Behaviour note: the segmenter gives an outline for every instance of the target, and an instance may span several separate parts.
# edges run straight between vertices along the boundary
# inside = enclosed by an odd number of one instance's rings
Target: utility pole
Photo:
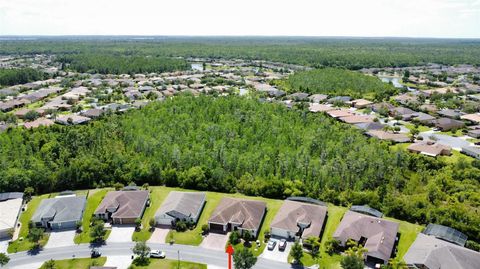
[[[177,254],[178,254],[177,257],[178,262],[177,267],[177,269],[180,269],[180,252],[178,249]]]

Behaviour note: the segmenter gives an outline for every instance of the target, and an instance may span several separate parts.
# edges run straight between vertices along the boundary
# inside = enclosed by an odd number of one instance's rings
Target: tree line
[[[473,240],[478,242],[480,238],[479,190],[480,172],[478,163],[471,164],[463,159],[454,164],[448,164],[436,159],[391,150],[388,143],[366,138],[360,131],[325,116],[300,109],[288,109],[281,104],[267,103],[241,97],[179,96],[171,100],[153,103],[142,109],[129,112],[123,115],[112,115],[82,126],[70,127],[57,125],[34,130],[12,129],[0,134],[0,191],[20,191],[29,186],[42,193],[62,190],[110,186],[116,183],[128,183],[175,186],[191,189],[241,193],[280,199],[291,196],[308,196],[339,205],[368,204],[383,211],[386,215],[412,222],[425,223],[433,222],[453,227],[465,233]]]
[[[70,69],[78,72],[85,73],[118,74],[158,73],[175,71],[180,70],[185,70],[189,68],[188,63],[184,60],[165,57],[146,57],[104,54],[72,54],[68,55],[62,55],[57,58],[57,61],[61,62],[64,69]]]
[[[19,84],[24,84],[29,82],[47,79],[49,75],[41,71],[30,68],[4,68],[0,70],[0,86],[11,86]]]
[[[359,98],[369,96],[379,100],[385,99],[395,94],[397,91],[391,84],[385,83],[375,77],[365,75],[358,72],[335,68],[325,68],[321,69],[317,69],[301,72],[297,72],[289,77],[285,82],[278,82],[281,87],[288,92],[305,92],[311,94],[320,94],[348,96],[355,98]]]
[[[327,38],[273,37],[177,37],[156,38],[140,41],[120,37],[116,39],[60,38],[50,38],[27,41],[3,41],[0,50],[0,54],[21,54],[25,53],[70,54],[74,52],[97,54],[114,54],[143,56],[147,55],[169,57],[173,56],[192,57],[227,58],[237,58],[257,60],[266,60],[297,64],[315,67],[341,67],[355,70],[367,67],[402,67],[426,64],[431,62],[450,65],[461,64],[480,65],[480,42],[476,40],[434,39],[405,39],[397,38],[377,40],[373,39]]]

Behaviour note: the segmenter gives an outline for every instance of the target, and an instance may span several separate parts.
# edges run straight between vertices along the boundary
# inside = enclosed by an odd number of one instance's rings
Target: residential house
[[[81,115],[88,118],[94,119],[98,118],[102,116],[104,112],[104,110],[96,108],[92,109],[89,109],[85,111],[81,112]]]
[[[462,114],[458,111],[450,109],[443,109],[438,111],[437,110],[438,115],[442,116],[443,117],[455,119],[459,119],[461,115]]]
[[[328,98],[328,103],[333,104],[337,102],[346,103],[350,102],[351,101],[351,97],[347,96],[337,96],[333,97],[329,99]]]
[[[262,201],[248,200],[224,197],[220,202],[208,221],[209,229],[214,232],[226,233],[227,231],[238,230],[242,235],[245,231],[249,231],[254,237],[257,237],[266,212],[266,203]]]
[[[294,93],[287,96],[284,98],[290,99],[296,101],[307,101],[309,96],[309,94],[300,92],[296,93]]]
[[[60,195],[56,197],[42,200],[31,220],[36,226],[54,230],[65,229],[75,229],[78,222],[82,220],[84,210],[86,203],[86,196],[77,196],[70,194],[66,195]]]
[[[436,118],[428,114],[421,112],[416,112],[412,117],[412,118],[410,119],[415,120],[425,125],[429,125],[433,123]]]
[[[391,108],[390,112],[392,116],[401,118],[403,120],[408,120],[415,116],[416,114],[416,112],[408,108],[402,107],[396,107],[392,109]]]
[[[326,112],[331,110],[335,110],[335,108],[331,106],[322,104],[314,103],[310,103],[309,106],[309,111],[312,112],[316,113],[317,112]]]
[[[55,124],[52,120],[44,118],[39,118],[35,120],[30,122],[26,122],[24,123],[24,127],[28,129],[35,128],[42,126],[43,126],[47,127]]]
[[[373,122],[375,118],[373,116],[367,115],[353,115],[345,117],[340,117],[339,120],[346,123],[353,124],[364,123],[368,123]]]
[[[469,131],[468,131],[467,135],[474,138],[480,138],[480,125],[475,125],[477,126],[472,126],[468,127]]]
[[[400,133],[387,132],[382,130],[371,130],[365,133],[365,134],[370,137],[374,137],[378,139],[383,140],[391,141],[397,143],[405,143],[410,141],[410,137],[408,135]]]
[[[327,207],[323,205],[319,205],[295,201],[286,200],[276,215],[270,226],[271,235],[274,236],[291,240],[298,240],[299,238],[318,237],[320,236],[327,214]]]
[[[314,94],[309,97],[309,98],[312,103],[319,103],[325,101],[328,97],[328,95],[320,94]]]
[[[177,221],[181,221],[188,222],[196,224],[197,223],[206,202],[206,194],[203,192],[185,192],[173,191],[168,194],[166,199],[156,213],[155,218],[157,225],[174,225]]]
[[[350,102],[352,106],[358,109],[362,109],[370,106],[374,103],[373,102],[363,99],[357,99]]]
[[[417,153],[429,156],[435,157],[441,155],[442,155],[446,156],[451,155],[451,147],[449,146],[438,143],[436,143],[432,141],[419,141],[421,142],[414,143],[408,146],[408,148],[407,148],[410,152]]]
[[[18,217],[22,207],[23,203],[23,193],[15,192],[10,192],[6,193],[0,193],[0,239],[10,238],[12,232],[16,225]]]
[[[339,225],[333,235],[333,238],[339,241],[341,246],[345,246],[348,240],[353,240],[364,246],[367,250],[366,254],[365,254],[367,262],[372,262],[386,264],[392,256],[395,244],[397,240],[397,235],[399,227],[399,223],[371,216],[366,215],[352,211],[347,211],[343,217]]]
[[[360,129],[368,131],[371,130],[383,130],[383,129],[386,125],[383,124],[379,122],[369,122],[365,123],[360,123],[354,124],[354,126]]]
[[[61,115],[57,117],[55,121],[60,124],[67,125],[76,125],[85,123],[91,120],[90,118],[84,116],[73,114],[70,114],[66,115]]]
[[[330,110],[326,112],[330,117],[334,118],[338,118],[352,116],[355,114],[353,112],[347,109],[336,109],[334,110]]]
[[[445,268],[466,269],[477,269],[480,264],[480,253],[476,251],[465,248],[438,238],[432,235],[428,235],[423,233],[419,233],[403,258],[409,269],[441,269]]]
[[[440,118],[434,121],[434,123],[435,127],[443,131],[448,131],[463,128],[465,124],[461,121],[448,118]]]
[[[114,191],[108,192],[94,213],[95,216],[106,221],[111,221],[115,224],[135,224],[135,219],[141,219],[147,206],[149,205],[149,192],[145,190],[123,190],[121,191]]]
[[[470,147],[464,147],[461,149],[461,153],[462,153],[477,159],[480,159],[480,147],[468,146]]]
[[[466,120],[474,124],[480,124],[480,113],[477,113],[473,114],[467,114],[460,117],[461,119]]]
[[[378,112],[384,111],[387,112],[392,111],[395,107],[395,106],[389,103],[385,102],[380,102],[382,103],[376,103],[371,106],[373,111]]]

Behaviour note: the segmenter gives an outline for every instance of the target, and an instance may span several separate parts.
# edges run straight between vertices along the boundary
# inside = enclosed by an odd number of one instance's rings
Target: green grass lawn
[[[162,187],[150,187],[151,194],[150,195],[150,206],[146,209],[142,219],[142,228],[139,232],[135,232],[132,236],[132,241],[146,241],[150,238],[152,234],[150,231],[149,219],[154,218],[156,212],[170,191],[174,190],[174,188]]]
[[[439,156],[438,158],[446,162],[447,163],[454,164],[458,162],[462,159],[467,162],[470,163],[474,160],[476,159],[474,158],[469,156],[461,153],[459,151],[453,150],[451,151],[453,155],[447,156]]]
[[[400,239],[399,243],[397,247],[397,252],[396,259],[403,259],[404,254],[405,255],[409,248],[416,238],[417,234],[422,231],[423,227],[423,226],[402,221],[387,217],[384,218],[387,219],[400,223],[399,227]]]
[[[27,210],[20,215],[19,221],[21,224],[19,235],[17,240],[13,241],[8,247],[8,252],[11,253],[30,250],[34,245],[32,242],[28,241],[26,237],[27,237],[29,230],[28,224],[34,213],[42,200],[48,198],[55,197],[56,194],[44,194],[46,195],[37,196],[33,197],[31,201],[27,205]],[[40,242],[40,246],[44,246],[47,243],[49,235],[46,233]]]
[[[94,212],[106,194],[110,189],[102,189],[100,190],[91,191],[91,193],[87,199],[87,204],[84,213],[82,221],[82,233],[76,235],[74,239],[75,244],[86,243],[90,243],[92,239],[91,240],[90,233],[90,223]],[[107,235],[106,237],[108,237],[108,233]]]
[[[132,266],[133,268],[144,269],[151,269],[155,268],[168,269],[178,269],[176,268],[183,269],[207,269],[207,265],[203,264],[196,263],[183,261],[180,261],[180,267],[176,267],[178,266],[178,262],[176,260],[160,259],[150,259],[150,264],[147,266]]]
[[[61,260],[55,261],[55,268],[60,269],[89,269],[91,265],[102,266],[105,264],[107,258],[105,257],[94,258],[96,259],[87,258],[69,259],[65,260]],[[46,268],[44,263],[40,269]]]
[[[421,125],[419,125],[418,128],[419,132],[425,132],[431,130],[431,128],[427,126]],[[414,129],[415,125],[410,123],[405,123],[404,126],[410,130]]]

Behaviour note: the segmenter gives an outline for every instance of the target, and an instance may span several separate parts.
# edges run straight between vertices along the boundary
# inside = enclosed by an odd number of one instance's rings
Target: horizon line
[[[480,40],[480,37],[439,37],[417,36],[352,36],[344,35],[332,36],[324,35],[326,36],[318,35],[185,35],[181,34],[177,35],[164,35],[160,34],[148,35],[126,34],[116,35],[118,34],[8,34],[4,35],[0,34],[0,38],[14,38],[27,37],[44,38],[67,37],[148,37],[152,38],[159,37],[166,37],[211,38],[249,38],[253,37],[260,38],[322,38],[355,39],[449,39]]]

